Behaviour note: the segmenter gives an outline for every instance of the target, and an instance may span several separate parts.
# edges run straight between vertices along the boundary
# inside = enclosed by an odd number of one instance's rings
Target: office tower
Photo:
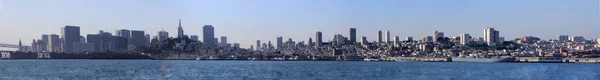
[[[583,36],[570,36],[569,39],[569,41],[576,42],[581,42],[585,41],[585,40]]]
[[[261,47],[260,40],[257,40],[256,45],[256,51],[260,51]]]
[[[199,39],[197,35],[192,35],[191,34],[190,39],[194,41],[198,41]]]
[[[406,39],[405,37],[406,41],[413,41],[413,37],[406,37]]]
[[[170,37],[167,35],[169,35],[167,31],[162,30],[158,32],[158,40],[161,41],[166,40]]]
[[[462,33],[460,37],[460,43],[464,45],[468,45],[469,44],[471,40],[471,36],[470,35],[466,33]]]
[[[130,30],[124,29],[120,29],[122,30],[117,30],[116,32],[116,36],[127,38],[130,38],[130,32],[131,34]]]
[[[183,29],[181,25],[181,19],[179,19],[178,33],[178,38],[183,38],[184,37],[184,33]]]
[[[129,42],[128,41],[129,39],[125,37],[123,37],[113,36],[114,40],[114,45],[115,51],[124,51],[128,50],[128,46]]]
[[[267,43],[268,47],[268,50],[273,50],[273,46],[271,42],[272,41],[268,41],[268,45]]]
[[[431,36],[428,36],[424,37],[422,41],[427,42],[432,42],[433,41],[433,37]]]
[[[357,40],[356,33],[356,28],[350,28],[350,42],[352,43],[356,43],[356,38]]]
[[[62,46],[61,40],[58,35],[54,34],[47,35],[48,37],[48,44],[47,51],[52,52],[61,52],[62,48],[61,50],[61,44]]]
[[[394,39],[393,43],[395,47],[399,47],[400,45],[400,41],[398,36],[395,36]]]
[[[249,49],[249,50],[253,51],[251,50],[254,50],[254,48],[252,44]]]
[[[18,47],[18,51],[24,51],[23,48],[22,43],[20,38],[19,40]]]
[[[367,38],[368,37],[363,36],[361,39],[361,45],[366,45],[368,43]]]
[[[125,47],[126,48],[129,41],[124,37],[120,37],[118,41],[117,38],[117,36],[112,36],[112,34],[108,32],[100,31],[99,30],[98,34],[88,34],[87,37],[87,43],[93,44],[94,48],[93,51],[96,52],[97,52],[116,51],[118,46],[120,48],[117,50],[122,50],[121,48]],[[81,46],[85,45],[83,44],[79,45]],[[137,41],[133,41],[131,42],[135,42]],[[130,36],[132,36],[131,34]]]
[[[203,40],[205,44],[216,44],[213,42],[217,42],[215,41],[214,40],[214,36],[215,38],[214,33],[214,27],[211,25],[205,25],[203,28]]]
[[[391,31],[387,30],[385,35],[386,37],[387,38],[384,40],[387,40],[383,42],[385,43],[389,43],[390,41],[390,32]]]
[[[77,42],[81,42],[85,43],[86,41],[85,37],[81,36],[79,37],[80,39],[78,40],[81,40]]]
[[[145,37],[145,43],[143,44],[146,44],[150,43],[151,36],[149,35],[151,34],[146,34]]]
[[[484,29],[484,40],[488,45],[489,46],[495,46],[499,41],[499,31],[498,31],[493,28],[488,27]]]
[[[227,39],[227,37],[225,36],[221,36],[221,44],[226,45],[228,44]]]
[[[35,39],[34,38],[32,42],[30,48],[31,46],[30,50],[31,48],[31,51],[37,52],[38,47],[36,46],[38,45]]]
[[[334,40],[336,43],[336,44],[340,45],[341,44],[345,44],[347,40],[347,38],[340,34],[338,34],[334,36]]]
[[[240,48],[240,44],[238,43],[233,43],[233,47],[237,49]]]
[[[212,43],[216,43],[214,44],[218,43],[218,38],[214,38],[213,40],[214,42]]]
[[[132,45],[137,47],[138,46],[142,46],[146,44],[146,42],[145,44],[146,39],[144,31],[132,30],[131,31],[131,38],[130,42],[131,40],[130,44],[132,44]]]
[[[276,46],[277,44],[277,49],[281,49],[283,46],[283,41],[281,36],[279,37],[277,37],[277,41]]]
[[[318,31],[317,33],[316,31],[316,39],[315,46],[317,47],[321,47],[323,41],[322,40],[322,32]]]
[[[558,40],[561,41],[565,41],[569,40],[569,36],[567,35],[558,35]]]
[[[62,51],[65,52],[69,53],[73,52],[73,43],[76,42],[80,42],[80,27],[78,26],[66,26],[62,28],[62,33],[61,38],[63,39],[62,41],[63,43],[62,47]]]
[[[378,43],[382,43],[383,39],[382,41],[382,31],[380,29],[377,33],[377,41]]]
[[[41,40],[37,40],[36,45],[37,43],[37,51],[42,51],[40,52],[47,51],[47,44],[49,44],[45,41]]]
[[[314,44],[312,40],[312,38],[309,38],[308,42],[308,46],[312,47],[313,45],[314,47]]]
[[[433,42],[440,42],[438,40],[445,38],[444,37],[444,33],[443,32],[435,31],[433,37]]]

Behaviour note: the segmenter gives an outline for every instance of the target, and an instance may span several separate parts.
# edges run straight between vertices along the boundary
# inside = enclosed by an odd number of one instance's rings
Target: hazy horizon
[[[508,40],[524,36],[535,36],[544,39],[556,39],[557,35],[563,35],[584,36],[587,40],[600,37],[598,30],[600,30],[600,2],[596,0],[463,0],[457,1],[435,0],[379,0],[375,1],[367,0],[0,0],[0,37],[0,43],[17,44],[19,39],[23,39],[23,45],[30,45],[32,39],[41,39],[41,34],[60,34],[60,29],[66,25],[81,26],[81,35],[94,34],[101,30],[114,34],[117,29],[142,30],[154,37],[162,29],[169,32],[170,37],[175,37],[178,24],[178,19],[182,19],[182,26],[186,35],[198,35],[202,41],[202,25],[211,25],[215,26],[215,37],[227,36],[229,43],[240,43],[245,48],[255,44],[257,39],[265,43],[269,41],[275,45],[277,36],[281,36],[286,40],[290,38],[297,42],[303,41],[307,42],[308,38],[314,38],[317,31],[322,31],[324,41],[330,41],[336,33],[349,37],[349,28],[357,28],[357,37],[366,36],[369,41],[375,41],[376,32],[380,30],[384,31],[389,30],[392,35],[398,35],[403,41],[406,36],[411,36],[418,40],[425,36],[431,36],[435,30],[445,33],[446,37],[458,36],[462,33],[468,33],[474,37],[482,37],[484,27],[492,27],[500,31],[500,36]]]

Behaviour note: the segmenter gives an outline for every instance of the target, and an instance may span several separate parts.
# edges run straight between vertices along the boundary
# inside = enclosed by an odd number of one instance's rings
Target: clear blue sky
[[[169,32],[171,36],[176,35],[177,19],[183,19],[183,27],[187,34],[196,35],[202,35],[202,26],[206,24],[214,25],[216,36],[227,36],[230,42],[239,42],[244,47],[248,47],[258,40],[276,42],[276,36],[282,36],[286,39],[291,38],[295,41],[307,41],[309,37],[314,37],[316,31],[322,31],[324,41],[330,41],[335,33],[347,36],[350,28],[357,28],[358,36],[367,36],[370,42],[375,40],[376,30],[390,30],[392,35],[398,35],[403,39],[407,36],[412,36],[419,40],[424,36],[432,35],[435,30],[445,32],[445,36],[457,36],[461,33],[469,33],[475,37],[482,37],[484,27],[493,27],[500,31],[500,34],[508,40],[523,36],[536,36],[546,39],[553,39],[560,34],[584,36],[588,39],[600,37],[600,13],[598,0],[0,0],[0,43],[17,44],[20,37],[25,45],[29,45],[32,39],[39,39],[41,34],[60,34],[60,28],[66,25],[72,25],[81,26],[81,35],[97,33],[100,29],[114,33],[118,29],[144,30],[154,36],[159,30],[163,29]]]

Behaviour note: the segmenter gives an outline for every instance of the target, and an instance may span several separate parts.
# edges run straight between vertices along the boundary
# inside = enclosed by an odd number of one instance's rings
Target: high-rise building
[[[439,39],[443,39],[444,37],[444,33],[443,32],[435,31],[433,35],[433,42],[438,42]]]
[[[146,44],[150,43],[151,37],[151,35],[149,34],[145,34],[145,44]]]
[[[338,34],[334,36],[334,41],[337,43],[335,44],[341,45],[345,44],[347,40],[347,38],[340,34]]]
[[[357,40],[356,33],[356,28],[350,28],[350,42],[352,43],[356,43],[357,42],[356,38]]]
[[[203,28],[203,40],[205,44],[211,44],[213,45],[217,43],[213,43],[217,41],[214,41],[214,36],[215,38],[214,33],[214,27],[211,25],[205,25]]]
[[[484,40],[487,44],[489,46],[495,46],[498,42],[499,44],[499,31],[498,31],[493,28],[488,27],[484,29]]]
[[[570,41],[575,42],[584,42],[585,40],[586,39],[582,36],[570,36],[569,39]]]
[[[198,41],[199,39],[200,38],[196,35],[192,35],[191,34],[190,39],[194,41]]]
[[[256,42],[257,47],[256,45],[256,51],[260,51],[261,47],[260,39],[259,41],[258,39]]]
[[[214,42],[212,43],[216,44],[219,43],[218,40],[218,38],[214,38],[213,40]]]
[[[183,29],[181,25],[181,19],[179,19],[178,33],[178,38],[183,38],[184,37],[184,33]]]
[[[130,39],[131,43],[129,44],[132,44],[134,46],[142,46],[146,44],[146,39],[144,31],[132,30],[131,31],[131,41]]]
[[[65,52],[69,53],[73,52],[73,43],[76,42],[80,42],[80,27],[78,26],[70,26],[66,25],[68,26],[63,27],[61,33],[62,31],[62,35],[61,35],[63,40],[62,51]]]
[[[240,44],[238,43],[233,43],[233,47],[237,49],[241,48],[240,47]]]
[[[558,35],[558,40],[561,41],[565,41],[569,40],[569,36],[567,35]]]
[[[228,44],[227,39],[227,37],[225,36],[221,36],[221,44],[226,45]]]
[[[387,30],[385,35],[386,37],[386,41],[383,42],[388,43],[390,43],[390,35],[391,37],[390,32],[391,31]]]
[[[281,36],[279,37],[277,37],[277,41],[276,46],[277,44],[277,49],[282,49],[283,45],[283,41]]]
[[[471,40],[471,36],[470,35],[466,33],[462,33],[460,37],[460,43],[464,45],[468,45],[469,44]]]
[[[361,45],[366,45],[368,43],[367,39],[368,38],[364,36],[362,37],[361,38]]]
[[[31,44],[31,51],[33,51],[37,52],[38,48],[38,45],[35,39],[34,38]]]
[[[74,50],[73,52],[75,53],[90,52],[94,52],[94,44],[90,43],[80,42],[75,42],[73,46],[74,46],[73,49],[74,47],[73,51]]]
[[[394,39],[393,43],[395,47],[400,47],[400,41],[398,36],[395,36]]]
[[[312,38],[309,38],[308,42],[309,40],[308,45],[309,46],[311,47],[314,46],[315,42],[314,44]]]
[[[120,29],[122,30],[117,30],[116,32],[116,36],[127,38],[130,38],[130,32],[131,34],[130,30],[124,29]]]
[[[53,34],[47,35],[48,37],[48,44],[47,51],[52,52],[61,52],[62,49],[61,48],[62,43],[61,42],[61,38],[60,40],[59,35]]]
[[[413,37],[406,37],[405,40],[408,41],[413,41]]]
[[[315,46],[317,47],[321,47],[323,41],[322,40],[322,32],[318,31],[317,33],[316,31],[316,39]]]
[[[382,31],[380,29],[377,33],[377,41],[378,43],[382,43],[383,39],[382,41]]]
[[[162,30],[158,32],[158,38],[156,38],[160,41],[166,40],[170,37],[167,35],[169,35],[167,31]]]
[[[22,43],[20,38],[19,40],[18,47],[18,51],[24,51],[23,48]]]

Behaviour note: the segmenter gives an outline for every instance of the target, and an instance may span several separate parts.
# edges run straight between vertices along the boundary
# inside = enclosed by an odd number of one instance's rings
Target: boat
[[[516,60],[516,58],[511,58],[513,57],[507,58],[501,58],[497,57],[487,58],[471,57],[451,57],[451,61],[456,62],[515,62]]]

